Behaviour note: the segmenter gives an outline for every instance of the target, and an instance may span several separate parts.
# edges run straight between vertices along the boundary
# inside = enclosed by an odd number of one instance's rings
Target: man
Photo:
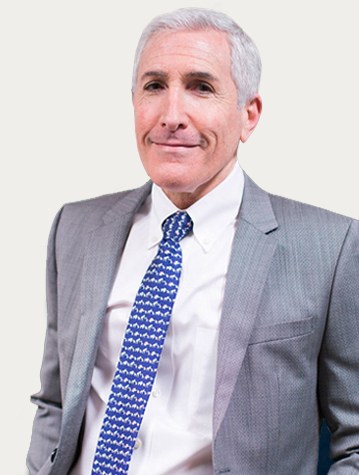
[[[139,189],[65,206],[56,217],[49,240],[48,269],[48,326],[40,392],[32,398],[38,407],[27,464],[32,474],[73,475],[96,473],[163,474],[315,474],[320,424],[324,416],[332,433],[331,454],[334,461],[330,474],[359,474],[359,357],[358,340],[359,318],[359,224],[349,218],[271,195],[258,188],[242,171],[236,161],[238,141],[246,142],[256,126],[262,109],[259,95],[260,59],[254,44],[232,20],[219,13],[198,9],[185,9],[154,19],[142,34],[135,61],[133,91],[137,145],[145,169],[153,182]],[[176,261],[171,261],[181,276],[169,301],[160,296],[162,289],[156,280],[156,291],[148,291],[149,271],[160,264],[168,220],[179,216],[188,226],[176,248]],[[141,304],[150,307],[157,298],[161,309],[169,305],[165,344],[152,345],[150,354],[159,348],[160,365],[149,372],[147,383],[142,382],[143,345],[151,344],[156,323],[147,326],[148,316],[139,317]],[[139,393],[138,384],[146,386],[146,397]],[[128,384],[128,366],[133,373]],[[127,442],[129,427],[134,428]]]

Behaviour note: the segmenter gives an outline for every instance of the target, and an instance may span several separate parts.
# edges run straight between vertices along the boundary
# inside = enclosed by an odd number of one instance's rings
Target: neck
[[[236,162],[236,157],[233,158],[235,159],[228,163],[226,167],[216,174],[212,179],[205,183],[197,187],[195,191],[189,192],[174,191],[163,188],[162,189],[166,195],[178,209],[183,210],[187,209],[215,188],[222,182],[224,181],[233,169]]]

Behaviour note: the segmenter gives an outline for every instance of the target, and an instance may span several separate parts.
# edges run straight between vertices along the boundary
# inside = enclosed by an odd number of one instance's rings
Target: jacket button
[[[51,462],[53,463],[56,457],[57,451],[59,449],[55,448],[51,454]]]

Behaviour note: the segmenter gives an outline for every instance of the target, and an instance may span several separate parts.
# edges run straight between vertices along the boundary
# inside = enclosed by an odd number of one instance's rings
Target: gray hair
[[[225,32],[231,49],[231,68],[232,76],[237,88],[238,104],[240,110],[248,100],[251,100],[258,91],[261,73],[261,62],[259,53],[252,39],[241,29],[237,23],[228,16],[224,14],[213,10],[200,8],[182,8],[170,13],[163,14],[154,18],[143,31],[136,50],[133,73],[132,84],[132,91],[134,91],[136,86],[138,70],[141,57],[148,40],[156,33],[163,31],[170,30],[179,31],[184,30],[193,31],[213,29],[220,31]]]

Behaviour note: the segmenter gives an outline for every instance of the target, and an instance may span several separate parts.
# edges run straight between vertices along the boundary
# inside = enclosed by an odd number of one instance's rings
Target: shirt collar
[[[210,251],[213,245],[227,226],[237,218],[242,199],[244,186],[244,175],[242,170],[237,161],[235,166],[229,175],[214,189],[192,205],[186,210],[190,216],[193,222],[193,234],[201,246],[206,252]],[[150,229],[148,245],[149,248],[159,243],[162,238],[162,222],[170,215],[179,210],[157,185],[153,184],[151,195]]]

